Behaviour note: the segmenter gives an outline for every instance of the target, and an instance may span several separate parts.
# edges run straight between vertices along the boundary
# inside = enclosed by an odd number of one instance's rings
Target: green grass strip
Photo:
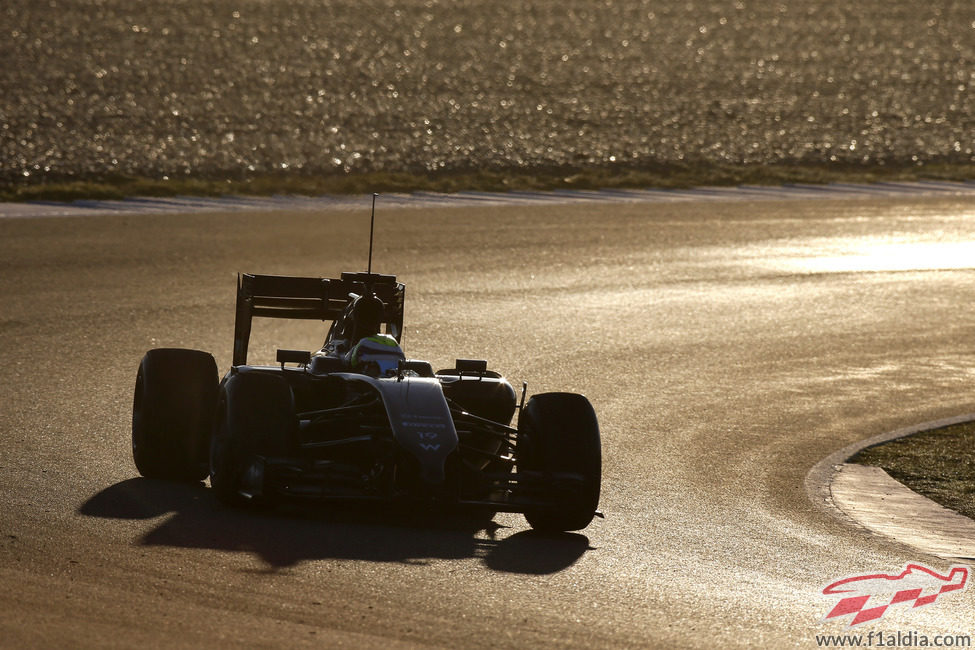
[[[919,433],[865,449],[851,458],[851,462],[880,467],[891,476],[913,490],[944,506],[975,520],[975,421]]]
[[[262,196],[277,194],[310,196],[423,191],[439,192],[579,189],[685,188],[702,186],[779,185],[790,183],[824,184],[834,182],[869,183],[885,181],[945,180],[960,181],[975,179],[975,165],[934,164],[902,166],[788,165],[720,165],[668,164],[636,167],[619,166],[584,168],[543,168],[405,173],[372,172],[357,174],[305,175],[298,173],[265,174],[234,178],[210,178],[186,177],[155,179],[111,176],[0,185],[0,201],[70,201],[84,199],[120,199],[128,197],[203,196],[245,195]]]

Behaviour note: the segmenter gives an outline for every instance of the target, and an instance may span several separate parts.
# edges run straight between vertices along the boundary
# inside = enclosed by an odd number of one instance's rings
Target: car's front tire
[[[279,376],[257,372],[233,374],[224,384],[220,391],[215,425],[210,448],[210,484],[218,499],[226,505],[243,506],[270,502],[270,495],[264,494],[262,485],[248,485],[247,482],[262,478],[246,476],[257,457],[282,456],[287,454],[296,426],[293,395],[290,386]]]
[[[212,354],[194,350],[163,348],[151,350],[143,357],[138,370],[133,401],[132,432],[132,449],[134,462],[141,475],[146,477],[175,480],[200,481],[207,476],[207,451],[218,387],[217,368]]]
[[[518,471],[538,472],[543,475],[572,475],[575,480],[574,489],[553,491],[557,496],[548,503],[527,509],[524,516],[534,529],[553,532],[585,529],[596,514],[599,499],[601,480],[601,448],[599,430],[596,415],[589,401],[582,395],[567,393],[546,393],[533,396],[525,406],[519,418],[517,446]]]

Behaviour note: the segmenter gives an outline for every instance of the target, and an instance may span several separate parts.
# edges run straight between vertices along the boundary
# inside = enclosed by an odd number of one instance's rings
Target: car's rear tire
[[[271,503],[272,495],[264,493],[262,484],[246,485],[248,481],[263,480],[246,476],[258,456],[268,457],[283,456],[288,453],[297,426],[293,393],[287,382],[278,376],[257,372],[247,372],[234,375],[227,380],[220,391],[215,425],[210,448],[210,484],[218,499],[225,504],[233,506],[247,506]]]
[[[132,449],[134,462],[141,475],[150,478],[190,481],[202,481],[207,475],[207,453],[218,386],[216,362],[210,354],[194,350],[162,348],[151,350],[143,357],[138,370],[133,401],[132,432]]]
[[[550,503],[527,509],[524,516],[534,529],[553,532],[584,529],[591,522],[597,510],[601,483],[601,447],[597,417],[589,401],[582,395],[566,393],[546,393],[533,396],[524,407],[519,419],[517,446],[518,471],[528,471],[546,473],[575,474],[581,481],[577,489],[565,492],[555,491],[557,495]]]

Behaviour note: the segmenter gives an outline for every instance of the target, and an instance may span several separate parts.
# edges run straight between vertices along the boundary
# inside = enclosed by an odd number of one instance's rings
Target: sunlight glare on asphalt
[[[959,242],[937,242],[911,243],[865,242],[861,240],[840,251],[830,251],[825,254],[811,255],[791,258],[785,263],[792,270],[809,273],[891,272],[975,269],[975,241]]]

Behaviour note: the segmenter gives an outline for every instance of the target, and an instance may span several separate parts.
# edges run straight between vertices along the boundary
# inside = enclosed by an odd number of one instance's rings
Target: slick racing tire
[[[213,357],[205,352],[182,349],[153,349],[143,357],[138,370],[133,401],[132,432],[132,451],[135,464],[142,477],[190,481],[202,481],[208,473],[207,453],[214,409],[218,388],[217,368]]]
[[[531,471],[550,476],[553,482],[550,503],[526,509],[525,516],[529,524],[536,530],[552,532],[584,529],[593,519],[598,505],[601,480],[601,448],[597,418],[589,401],[582,395],[566,393],[546,393],[534,396],[528,401],[519,418],[517,445],[518,471]],[[558,475],[574,475],[575,484],[568,489],[560,489]]]
[[[216,496],[224,504],[234,506],[269,505],[274,500],[263,489],[263,466],[259,462],[261,458],[286,455],[297,427],[293,396],[290,386],[279,376],[257,372],[246,372],[232,375],[221,388],[217,408],[216,421],[210,448],[210,482]]]

